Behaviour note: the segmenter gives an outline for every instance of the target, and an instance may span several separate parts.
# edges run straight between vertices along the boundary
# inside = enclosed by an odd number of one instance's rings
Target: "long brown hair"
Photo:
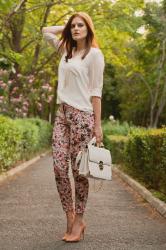
[[[64,28],[61,36],[60,41],[62,41],[60,46],[59,49],[60,50],[65,47],[67,52],[66,59],[66,63],[68,60],[68,59],[72,58],[72,51],[73,47],[77,47],[77,42],[74,40],[73,40],[71,32],[71,25],[72,21],[75,17],[79,17],[83,19],[87,27],[88,33],[87,31],[86,42],[86,48],[84,53],[82,57],[83,60],[88,53],[91,47],[94,47],[99,48],[99,46],[96,39],[94,28],[94,26],[91,18],[87,13],[83,12],[76,12],[70,17],[67,23]]]

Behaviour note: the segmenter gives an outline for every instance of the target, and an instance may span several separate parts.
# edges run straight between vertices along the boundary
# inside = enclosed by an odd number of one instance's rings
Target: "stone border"
[[[29,166],[36,162],[37,161],[41,158],[50,153],[52,151],[50,150],[47,151],[33,158],[32,159],[25,162],[24,162],[18,166],[13,168],[8,171],[4,173],[0,174],[0,183],[6,180],[10,177],[25,169]]]
[[[166,218],[166,203],[153,196],[152,193],[143,186],[140,183],[133,179],[125,173],[121,171],[121,170],[114,166],[113,165],[112,169],[118,176],[126,182],[134,189],[146,200],[165,218]]]

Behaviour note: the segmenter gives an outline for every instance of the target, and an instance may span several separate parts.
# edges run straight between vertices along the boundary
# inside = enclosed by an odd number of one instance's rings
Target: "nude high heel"
[[[64,241],[66,241],[67,237],[71,234],[69,233],[65,233],[65,234],[62,239]]]
[[[70,233],[66,232],[62,239],[64,241],[66,241],[67,237],[69,237],[69,236],[71,232]],[[75,213],[73,211],[73,223],[74,221]],[[72,232],[72,228],[71,226],[71,230]]]
[[[70,238],[70,235],[68,239],[67,237],[66,239],[66,242],[79,242],[81,240],[81,236],[84,241],[84,236],[86,225],[84,224],[81,229],[79,236],[73,237]]]

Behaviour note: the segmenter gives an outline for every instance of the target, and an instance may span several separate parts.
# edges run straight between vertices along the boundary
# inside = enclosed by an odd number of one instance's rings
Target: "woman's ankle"
[[[74,215],[74,211],[72,209],[71,211],[67,211],[66,213],[66,217],[69,218],[73,217]]]
[[[77,213],[75,214],[75,218],[74,222],[77,223],[82,224],[83,222],[83,213]]]

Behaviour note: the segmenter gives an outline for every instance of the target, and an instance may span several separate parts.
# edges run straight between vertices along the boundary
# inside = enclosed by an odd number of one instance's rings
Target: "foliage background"
[[[131,122],[135,125],[150,127],[162,127],[166,122],[166,13],[166,0],[160,1],[126,0],[111,0],[78,1],[68,0],[61,1],[49,0],[41,0],[37,1],[33,0],[0,0],[1,11],[0,18],[0,112],[11,117],[31,117],[38,116],[43,119],[50,120],[53,124],[56,107],[56,99],[57,77],[59,58],[52,47],[50,47],[43,41],[41,31],[42,27],[52,25],[63,25],[75,11],[84,11],[90,14],[94,23],[99,44],[105,58],[106,65],[105,69],[103,95],[102,101],[103,119],[107,119],[112,114],[117,120]]]

